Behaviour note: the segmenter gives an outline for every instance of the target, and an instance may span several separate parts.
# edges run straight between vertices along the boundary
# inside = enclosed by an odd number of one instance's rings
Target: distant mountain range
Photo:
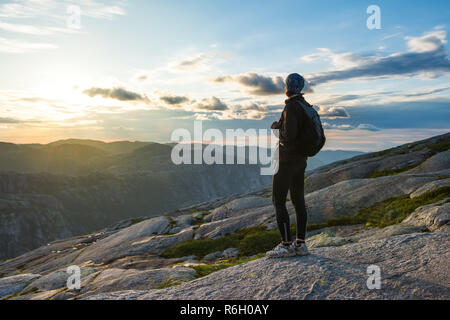
[[[172,145],[147,142],[133,142],[123,141],[107,143],[99,141],[69,139],[46,144],[22,144],[0,143],[0,258],[11,257],[37,247],[50,241],[97,230],[124,219],[156,216],[170,210],[234,194],[243,193],[269,186],[271,182],[271,176],[260,176],[260,165],[174,165],[170,158]],[[316,157],[309,159],[308,169],[313,169],[328,163],[361,154],[353,151],[323,151]]]
[[[39,173],[43,172],[76,176],[97,172],[120,173],[124,171],[128,172],[134,172],[144,169],[152,169],[171,166],[169,155],[174,144],[163,144],[151,142],[140,142],[120,141],[108,143],[94,140],[68,139],[45,144],[16,144],[0,142],[0,171],[11,171],[23,173]],[[316,157],[309,159],[307,170],[311,170],[326,164],[362,154],[358,151],[332,150],[323,150]]]

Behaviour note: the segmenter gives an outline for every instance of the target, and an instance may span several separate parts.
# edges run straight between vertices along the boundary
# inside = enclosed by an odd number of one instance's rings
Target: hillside
[[[177,208],[233,194],[243,193],[270,185],[271,176],[260,176],[260,165],[174,165],[170,158],[172,147],[165,144],[121,141],[108,143],[92,140],[79,140],[71,139],[59,141],[45,145],[19,145],[4,143],[0,144],[0,236],[0,259],[16,256],[51,241],[81,234],[92,232],[124,219],[156,216]],[[342,151],[336,154],[336,159],[360,153]],[[324,164],[316,158],[310,160],[312,168]]]
[[[0,263],[0,298],[7,299],[374,299],[450,299],[449,261],[450,223],[450,133],[440,136],[375,153],[362,155],[318,168],[309,172],[306,182],[308,192],[306,196],[309,219],[307,243],[311,250],[310,256],[273,260],[266,259],[263,254],[280,241],[268,189],[239,194],[190,206],[153,218],[125,220],[94,233],[53,242],[15,258]],[[68,291],[65,286],[68,275],[65,271],[69,265],[79,265],[82,271],[82,286],[80,290]],[[369,290],[366,285],[367,275],[366,270],[371,264],[381,267],[381,290]],[[288,208],[292,221],[295,216],[290,202]]]

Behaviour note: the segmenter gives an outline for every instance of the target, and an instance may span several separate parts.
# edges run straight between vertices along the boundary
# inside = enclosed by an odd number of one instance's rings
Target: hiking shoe
[[[285,245],[281,243],[280,243],[272,250],[267,252],[266,255],[269,258],[275,258],[292,257],[296,255],[296,253],[292,245]]]
[[[304,256],[309,254],[309,252],[305,243],[303,243],[297,244],[297,241],[293,241],[292,246],[296,254],[296,255],[300,256]]]

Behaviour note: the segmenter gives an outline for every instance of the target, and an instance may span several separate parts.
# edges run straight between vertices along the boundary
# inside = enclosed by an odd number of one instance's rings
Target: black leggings
[[[305,205],[304,190],[304,175],[306,167],[306,158],[304,161],[296,162],[280,162],[278,171],[273,177],[273,186],[272,199],[276,212],[276,217],[279,230],[280,230],[282,241],[287,242],[291,242],[290,225],[289,215],[286,206],[286,202],[288,191],[290,191],[290,196],[296,212],[296,235],[298,239],[305,239],[307,218],[307,214]]]

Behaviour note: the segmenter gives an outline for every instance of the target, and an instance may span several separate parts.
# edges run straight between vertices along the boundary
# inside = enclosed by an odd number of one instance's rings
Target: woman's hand
[[[280,129],[280,123],[278,122],[273,122],[271,126],[271,129]]]

